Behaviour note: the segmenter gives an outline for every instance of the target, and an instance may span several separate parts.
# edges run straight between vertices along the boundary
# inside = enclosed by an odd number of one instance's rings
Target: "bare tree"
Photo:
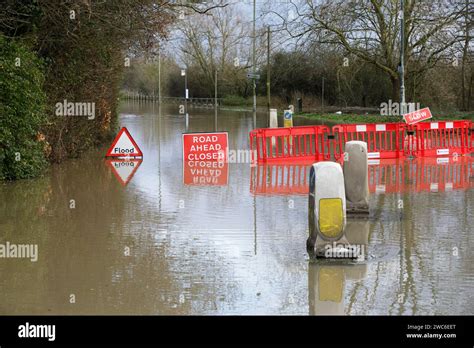
[[[348,55],[352,55],[377,67],[389,77],[392,85],[392,100],[399,100],[400,22],[400,0],[323,0],[319,1],[305,0],[290,0],[292,16],[279,12],[279,8],[268,11],[276,16],[282,29],[303,45],[310,44],[325,44],[336,45],[344,49]],[[463,0],[436,0],[432,1],[414,0],[405,0],[405,45],[404,54],[407,78],[412,78],[423,74],[444,57],[447,49],[462,39],[456,28],[456,22],[462,15],[468,3]]]
[[[207,16],[190,14],[178,24],[178,30],[180,38],[179,53],[181,61],[187,66],[191,66],[198,67],[201,71],[210,94],[213,92],[213,88],[215,81],[215,71],[218,70],[221,79],[226,78],[231,79],[238,84],[247,82],[242,79],[245,69],[250,68],[250,53],[248,41],[249,34],[248,28],[233,6],[225,7],[209,12]]]
[[[461,23],[461,29],[463,33],[464,38],[462,50],[462,59],[461,74],[462,110],[469,111],[471,107],[472,89],[474,81],[474,70],[473,68],[474,58],[472,55],[472,48],[470,47],[471,39],[471,29],[473,25],[473,19],[472,21],[473,12],[472,5],[469,0],[465,0],[465,9],[463,19],[463,23]]]

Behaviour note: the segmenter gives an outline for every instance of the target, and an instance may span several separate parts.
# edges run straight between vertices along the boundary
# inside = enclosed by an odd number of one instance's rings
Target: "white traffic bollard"
[[[270,109],[269,126],[271,128],[278,128],[278,124],[277,109]],[[275,137],[272,137],[271,140],[272,148],[274,148],[276,144],[276,140]]]
[[[269,122],[269,127],[272,128],[278,128],[278,122],[277,113],[277,109],[270,109]]]
[[[342,245],[347,243],[344,237],[344,230],[346,222],[346,200],[343,171],[340,165],[335,162],[324,161],[313,164],[310,172],[309,195],[309,209],[308,213],[309,223],[309,236],[307,242],[308,253],[323,257],[327,250],[327,245],[332,245],[335,241]]]
[[[369,197],[368,180],[368,158],[367,143],[360,141],[350,141],[345,144],[344,164],[343,168],[347,206],[347,214],[350,215],[369,214],[368,195]]]

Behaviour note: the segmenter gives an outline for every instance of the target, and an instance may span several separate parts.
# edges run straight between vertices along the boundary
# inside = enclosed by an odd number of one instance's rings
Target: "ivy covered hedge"
[[[44,149],[48,147],[44,137],[40,132],[40,128],[45,122],[45,94],[43,90],[44,75],[41,60],[26,46],[14,40],[10,40],[0,35],[0,180],[10,180],[34,177],[40,175],[46,164]]]
[[[176,16],[176,6],[172,2],[151,0],[122,0],[106,1],[8,0],[0,5],[0,180],[4,180],[34,177],[39,175],[47,162],[59,162],[79,156],[93,147],[108,141],[114,135],[118,121],[117,112],[119,89],[125,65],[125,58],[135,52],[152,52],[160,37],[165,36],[168,27]],[[92,117],[85,117],[82,112],[72,115],[65,115],[55,112],[56,105],[64,101],[89,105],[93,113]]]

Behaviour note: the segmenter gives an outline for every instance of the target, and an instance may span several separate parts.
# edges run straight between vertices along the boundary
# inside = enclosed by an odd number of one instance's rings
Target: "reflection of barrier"
[[[368,167],[369,175],[369,192],[374,193],[386,193],[401,192],[404,190],[405,182],[404,162],[397,159],[387,159],[385,160],[381,160],[370,162]]]
[[[438,122],[424,122],[413,125],[402,123],[370,124],[352,124],[334,125],[331,135],[327,126],[309,126],[269,129],[257,129],[250,132],[250,145],[252,150],[256,150],[257,155],[256,162],[289,161],[311,159],[315,161],[328,160],[332,151],[335,160],[340,160],[344,153],[346,142],[356,140],[367,142],[369,159],[379,159],[402,158],[407,156],[422,157],[454,156],[467,154],[474,151],[474,124],[470,121],[440,121]]]
[[[369,166],[369,190],[374,193],[411,192],[464,190],[465,189],[474,188],[474,158],[467,156],[460,157],[419,158],[405,162],[394,160],[382,160],[380,164]]]
[[[345,142],[356,140],[363,141],[367,143],[368,159],[381,158],[397,158],[404,157],[403,147],[402,143],[406,125],[402,123],[388,123],[386,124],[369,124],[359,125],[351,124],[337,125],[332,128],[333,133],[335,137],[334,148],[334,155],[337,161],[344,153]]]
[[[379,160],[370,160],[368,170],[369,192],[378,193],[434,191],[466,190],[474,187],[474,157],[468,156],[461,156],[457,157],[419,158],[411,160],[385,159]],[[289,195],[306,195],[309,191],[308,180],[310,165],[306,164],[269,164],[252,167],[251,172],[252,177],[250,189],[253,194],[260,195],[270,195],[274,194]]]
[[[313,126],[306,126],[283,128],[273,128],[257,129],[250,132],[250,146],[251,150],[256,150],[257,162],[276,162],[308,160],[318,161],[329,159],[329,141],[327,137],[329,130],[328,126],[317,125]]]
[[[272,165],[260,165],[251,167],[251,172],[250,189],[253,194],[283,194],[297,194],[306,195],[308,192],[308,181],[310,166],[308,165],[296,164],[276,164]]]
[[[412,187],[417,191],[433,191],[438,192],[474,188],[474,158],[466,155],[461,157],[439,158],[420,158],[410,163],[409,170],[409,175]]]

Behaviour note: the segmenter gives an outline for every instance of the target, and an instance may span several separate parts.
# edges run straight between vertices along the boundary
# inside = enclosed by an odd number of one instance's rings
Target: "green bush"
[[[0,178],[9,180],[34,177],[39,175],[46,165],[44,150],[45,143],[38,140],[40,136],[39,130],[45,119],[45,95],[42,88],[44,79],[41,62],[31,50],[18,42],[8,40],[0,35]]]
[[[252,101],[240,96],[234,95],[227,95],[229,96],[225,96],[222,101],[222,105],[227,106],[250,106],[252,105]]]

